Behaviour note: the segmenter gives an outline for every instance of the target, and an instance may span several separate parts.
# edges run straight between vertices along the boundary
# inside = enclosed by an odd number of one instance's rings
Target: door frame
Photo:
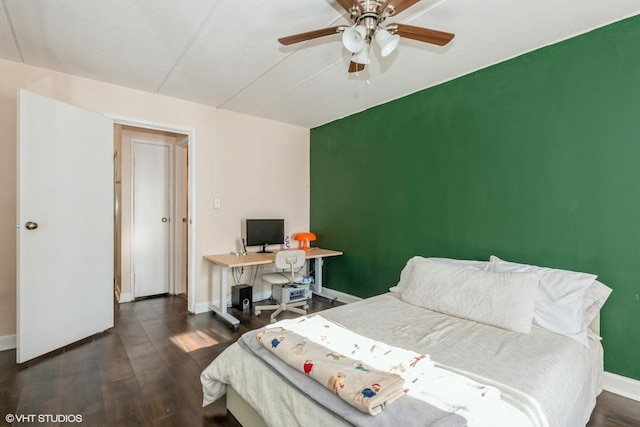
[[[195,129],[176,125],[169,125],[118,116],[108,115],[104,115],[113,119],[114,124],[161,131],[186,135],[187,141],[189,165],[188,170],[188,242],[188,283],[191,284],[188,293],[188,304],[187,308],[190,313],[195,313],[196,305],[196,289],[194,276],[195,266],[195,239],[196,221],[195,208],[196,196],[195,192],[196,184],[196,169],[194,160],[196,153],[196,134]]]
[[[130,172],[131,179],[130,181],[132,202],[130,206],[131,229],[130,250],[131,263],[130,264],[131,269],[130,273],[131,293],[133,299],[136,300],[136,282],[135,278],[136,264],[136,241],[135,237],[136,229],[136,217],[135,213],[137,196],[136,191],[136,170],[135,165],[136,161],[135,148],[136,144],[143,144],[162,147],[166,147],[168,155],[167,164],[168,168],[167,173],[168,188],[164,189],[168,201],[167,214],[169,217],[169,229],[167,233],[167,291],[174,294],[174,273],[176,257],[175,255],[174,237],[176,224],[174,218],[175,206],[176,202],[175,197],[175,183],[176,179],[174,163],[175,159],[174,157],[176,144],[174,143],[147,140],[142,137],[133,137],[131,141]]]
[[[183,227],[182,224],[184,215],[183,206],[184,198],[189,196],[184,191],[184,169],[183,164],[186,157],[188,163],[187,172],[191,166],[189,160],[188,138],[185,137],[178,140],[174,145],[174,172],[175,176],[174,185],[175,202],[173,216],[175,218],[174,225],[174,278],[172,290],[175,294],[183,293],[190,290],[188,277],[187,280],[187,290],[184,286],[184,275],[185,277],[184,261],[182,255],[185,251]],[[189,215],[189,206],[187,206],[187,226]],[[189,247],[187,247],[187,261],[189,257]],[[187,182],[188,187],[191,183]]]

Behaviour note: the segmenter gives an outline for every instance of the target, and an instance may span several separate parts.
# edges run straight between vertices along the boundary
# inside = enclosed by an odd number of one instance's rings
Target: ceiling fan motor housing
[[[354,5],[350,10],[351,20],[354,26],[361,25],[366,28],[367,34],[366,38],[370,41],[379,25],[389,16],[393,13],[393,6],[391,5],[384,6],[386,2],[375,0],[359,0],[361,7],[360,9]]]

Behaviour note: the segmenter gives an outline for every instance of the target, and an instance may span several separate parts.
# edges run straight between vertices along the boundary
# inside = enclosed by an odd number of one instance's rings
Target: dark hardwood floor
[[[186,311],[186,300],[181,297],[165,297],[140,301],[115,306],[115,327],[107,331],[21,365],[15,364],[15,350],[0,352],[0,425],[156,426],[239,426],[238,421],[226,414],[224,398],[203,409],[201,388],[199,377],[202,370],[221,352],[247,330],[259,328],[268,322],[269,315],[266,311],[260,318],[232,309],[232,313],[242,321],[236,332],[210,314],[189,315]],[[598,403],[588,427],[640,426],[640,403],[605,392],[598,399]],[[322,298],[313,298],[310,311],[316,312],[331,307],[332,303]],[[7,423],[8,415],[23,416],[21,422]],[[49,416],[52,422],[42,422],[38,416]],[[297,316],[292,313],[284,313],[279,319]]]
[[[242,321],[237,332],[211,314],[189,315],[186,310],[186,299],[178,296],[149,299],[114,306],[116,327],[21,365],[15,363],[15,350],[0,352],[0,426],[8,424],[6,414],[23,415],[22,421],[12,425],[152,426],[239,426],[238,422],[226,413],[224,399],[203,409],[200,373],[218,354],[239,338],[242,333],[265,325],[269,319],[269,311],[258,317],[233,309],[229,311]],[[38,415],[81,415],[82,423],[39,422]],[[310,311],[315,312],[332,306],[331,302],[322,298],[314,298],[310,303]],[[279,319],[298,316],[292,312],[280,314]]]

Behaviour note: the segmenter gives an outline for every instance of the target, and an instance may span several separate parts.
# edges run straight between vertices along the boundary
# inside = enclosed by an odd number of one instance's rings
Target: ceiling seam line
[[[289,87],[287,90],[280,92],[276,95],[270,98],[262,103],[257,105],[258,109],[259,108],[283,96],[301,85],[314,78],[319,74],[341,62],[342,62],[342,58],[331,63],[325,67],[319,70],[312,75],[294,85]]]
[[[176,60],[167,73],[156,89],[155,93],[159,94],[162,89],[164,85],[172,74],[175,69],[182,60],[187,53],[193,46],[196,39],[202,34],[203,28],[206,24],[212,15],[215,8],[216,4],[214,3],[211,8],[207,15],[200,25],[197,30],[187,44],[184,50]]]
[[[15,31],[6,3],[6,0],[3,0],[2,3],[4,12],[8,22],[10,30],[13,40],[15,46],[18,54],[22,63],[25,64],[24,59]]]
[[[413,14],[406,19],[406,22],[411,22],[423,15],[431,11],[439,6],[447,0],[440,0],[426,7],[422,10]]]
[[[282,63],[286,60],[292,55],[311,41],[309,40],[301,44],[295,49],[281,59],[247,84],[245,85],[238,91],[229,97],[219,104],[218,108],[222,108],[232,99],[242,92],[248,87],[261,78],[270,71]],[[339,20],[344,17],[344,13],[327,25],[328,26],[334,25]],[[259,107],[276,98],[280,96],[279,94],[262,103],[258,105]],[[293,86],[296,87],[309,79],[306,79]],[[290,89],[281,93],[287,93]],[[336,62],[330,65],[334,65],[337,61]]]

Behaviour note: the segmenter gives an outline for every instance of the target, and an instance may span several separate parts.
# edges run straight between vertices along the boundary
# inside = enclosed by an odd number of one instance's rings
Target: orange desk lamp
[[[316,236],[314,233],[310,232],[301,232],[303,233],[298,233],[293,236],[294,240],[300,241],[300,245],[299,249],[303,250],[307,250],[311,247],[309,247],[309,243],[310,241],[314,241],[316,240]]]

